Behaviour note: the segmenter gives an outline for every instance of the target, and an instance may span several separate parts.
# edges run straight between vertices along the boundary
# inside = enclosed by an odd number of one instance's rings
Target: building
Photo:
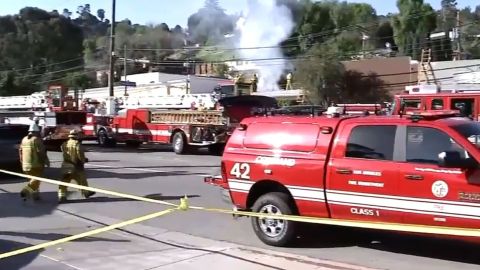
[[[411,60],[411,57],[394,57],[390,58],[375,58],[350,61],[343,61],[342,64],[344,65],[346,70],[356,71],[365,74],[363,75],[373,74],[377,75],[384,83],[384,87],[390,90],[391,94],[397,94],[403,92],[408,85],[417,84],[418,78],[417,74],[418,72],[418,61]]]

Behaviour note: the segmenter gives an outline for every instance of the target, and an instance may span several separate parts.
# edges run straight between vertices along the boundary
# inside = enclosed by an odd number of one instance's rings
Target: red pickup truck
[[[480,228],[480,142],[480,123],[465,118],[455,117],[456,112],[446,111],[426,111],[414,115],[392,116],[272,116],[252,117],[244,119],[232,134],[226,146],[221,163],[221,177],[206,177],[205,182],[221,186],[226,199],[233,204],[233,209],[273,214],[293,214],[305,216],[351,220],[473,228]],[[261,218],[252,218],[253,229],[260,240],[269,245],[282,246],[290,244],[297,234],[298,222]]]

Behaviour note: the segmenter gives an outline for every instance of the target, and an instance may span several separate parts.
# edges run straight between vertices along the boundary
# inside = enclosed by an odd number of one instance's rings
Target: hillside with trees
[[[454,45],[448,38],[430,39],[430,34],[440,32],[450,32],[456,25],[457,8],[454,0],[442,0],[442,10],[435,10],[422,0],[397,0],[398,13],[379,15],[371,5],[363,3],[350,3],[338,1],[286,0],[277,0],[277,2],[286,5],[292,14],[296,25],[289,38],[279,44],[286,58],[300,60],[296,67],[303,76],[299,81],[305,87],[316,89],[328,87],[329,91],[349,93],[345,79],[349,85],[370,84],[374,86],[381,84],[380,78],[346,73],[341,66],[340,61],[354,59],[361,55],[410,56],[418,60],[423,46],[432,48],[434,61],[451,60]],[[44,89],[50,82],[61,82],[78,89],[106,86],[107,78],[105,73],[99,81],[96,72],[108,69],[110,22],[105,16],[104,7],[93,7],[87,3],[72,11],[67,9],[48,11],[35,7],[25,7],[16,14],[0,16],[0,95],[13,95],[26,94]],[[154,25],[135,24],[127,19],[116,22],[116,56],[128,58],[128,73],[144,72],[152,68],[163,72],[186,73],[184,62],[210,62],[221,63],[227,60],[239,60],[239,55],[229,42],[228,36],[234,32],[238,14],[227,14],[216,0],[206,0],[204,6],[185,20],[187,27],[170,26],[165,23]],[[480,6],[458,10],[461,20],[461,44],[466,58],[480,58]],[[123,61],[116,61],[116,81],[123,72]],[[385,93],[371,93],[363,96],[381,96]],[[352,100],[356,94],[347,94]],[[390,51],[385,49],[388,42]]]

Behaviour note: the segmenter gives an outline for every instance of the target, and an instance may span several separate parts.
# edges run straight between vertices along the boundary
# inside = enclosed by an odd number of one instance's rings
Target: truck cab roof
[[[455,111],[448,111],[431,113],[427,112],[420,112],[402,116],[400,115],[387,116],[383,115],[357,116],[343,115],[339,117],[328,117],[323,115],[319,116],[287,116],[283,115],[279,116],[260,116],[245,118],[241,124],[247,126],[253,123],[285,123],[308,124],[316,124],[320,126],[325,126],[336,127],[341,122],[348,123],[357,123],[384,124],[388,123],[395,124],[406,124],[414,122],[427,122],[434,125],[447,126],[457,125],[464,122],[471,122],[471,120],[467,118],[457,116]]]

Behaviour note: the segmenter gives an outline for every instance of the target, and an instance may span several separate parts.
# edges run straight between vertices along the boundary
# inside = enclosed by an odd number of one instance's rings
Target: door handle
[[[344,168],[337,168],[336,171],[337,174],[352,174],[352,170]]]
[[[405,178],[411,180],[422,180],[424,179],[422,175],[411,175],[407,174],[406,176],[405,174]]]

